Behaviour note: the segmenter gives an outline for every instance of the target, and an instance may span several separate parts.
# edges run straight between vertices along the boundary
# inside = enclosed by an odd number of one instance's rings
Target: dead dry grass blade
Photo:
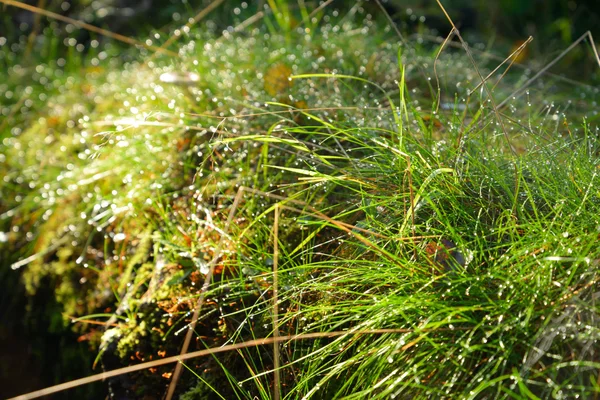
[[[280,352],[278,339],[280,335],[279,333],[278,320],[278,270],[279,248],[278,243],[280,207],[276,203],[274,213],[274,224],[273,228],[274,232],[273,268],[273,296],[272,300],[273,304],[273,337],[275,340],[273,344],[274,369],[274,377],[273,400],[280,400]]]
[[[173,52],[156,46],[148,45],[142,42],[132,38],[116,33],[107,30],[69,17],[65,16],[34,6],[17,1],[9,0],[0,0],[1,3],[19,8],[54,19],[74,25],[80,28],[88,30],[99,34],[128,44],[142,47],[171,56],[178,56],[178,54]]]
[[[255,189],[243,187],[240,187],[240,190],[244,189],[245,191],[280,200],[284,203],[289,202],[302,205],[308,209],[320,219],[329,223],[353,237],[357,239],[376,253],[384,257],[394,264],[398,265],[398,261],[394,256],[385,250],[377,246],[366,237],[358,233],[358,231],[362,231],[376,237],[381,236],[366,230],[336,220],[328,216],[309,205],[303,202],[293,199],[287,198],[273,194],[259,191]],[[284,204],[280,204],[279,207],[292,209],[289,207]],[[297,210],[303,214],[309,214],[302,210]],[[412,237],[406,240],[413,240],[416,238]],[[399,265],[401,267],[408,267],[405,265]]]
[[[500,77],[498,81],[491,90],[493,90],[502,79],[514,63],[517,57],[534,38],[531,36],[512,53],[506,58],[492,71],[485,77],[484,81],[479,83],[475,88],[470,91],[468,95],[470,96],[476,91],[483,85],[485,81],[489,80],[489,78],[495,74],[497,70],[509,60],[511,60],[511,62],[507,68]]]
[[[209,271],[206,276],[193,315],[192,320],[189,326],[180,354],[181,357],[186,354],[190,344],[194,330],[198,321],[200,312],[204,303],[206,293],[212,281],[212,277],[217,263],[221,255],[221,252],[232,221],[243,193],[242,188],[240,188],[235,198],[223,231],[224,232],[219,241],[213,257],[208,265]],[[177,385],[182,369],[182,364],[178,363],[175,368],[165,399],[167,400],[171,400]]]
[[[548,72],[550,68],[554,65],[563,57],[583,40],[587,37],[597,62],[600,68],[600,58],[590,30],[578,38],[554,59],[540,70],[530,79],[517,89],[504,100],[498,104],[497,108],[502,116],[507,117],[507,115],[499,111],[506,106],[508,102],[518,97],[536,80],[540,77],[545,74],[555,79],[578,86],[591,88],[592,87],[581,82],[576,81]],[[467,132],[462,131],[462,125],[461,128],[461,133],[456,143],[460,143],[463,137],[479,127],[474,126]],[[433,37],[430,37],[431,40],[439,41]],[[488,56],[492,56],[490,53],[484,53]],[[467,97],[467,104],[471,98]],[[456,155],[460,157],[460,152]],[[464,114],[466,116],[466,108]]]
[[[391,255],[385,251],[379,248],[365,237],[355,232],[358,228],[333,219],[301,201],[241,186],[236,195],[223,231],[227,235],[232,221],[241,200],[243,194],[247,192],[268,197],[285,202],[303,205],[309,209],[319,218],[328,222],[356,238],[364,244],[391,261],[397,263],[397,260]],[[187,353],[197,321],[204,302],[205,294],[210,285],[216,264],[220,256],[225,236],[224,234],[220,240],[215,251],[215,254],[209,264],[209,272],[206,277],[188,330],[180,354],[182,356]],[[173,395],[182,370],[182,364],[178,363],[176,367],[165,398],[166,400],[170,400]],[[283,208],[294,209],[284,204],[275,204],[276,209]],[[274,263],[274,274],[276,275],[276,268]],[[274,314],[274,322],[276,322],[276,314]],[[409,240],[416,240],[412,236]],[[302,209],[297,212],[304,213]]]
[[[313,16],[333,2],[335,0],[328,0],[322,3],[317,7],[308,15],[308,16],[309,21]],[[303,22],[299,25],[300,26],[301,26]]]
[[[260,11],[243,21],[238,25],[233,28],[233,33],[238,33],[242,31],[253,24],[261,20],[266,15],[264,11]],[[227,39],[231,37],[228,30],[224,30],[222,34],[219,38],[215,40],[215,43],[220,43]]]
[[[567,54],[581,42],[588,37],[593,52],[597,62],[600,68],[600,58],[592,35],[590,31],[588,31],[577,39],[568,47],[562,52],[553,60],[531,78],[527,81],[511,94],[503,101],[498,105],[498,108],[502,108],[510,101],[515,98],[519,97],[525,90],[528,87]]]
[[[265,16],[265,12],[261,11],[243,21],[233,29],[233,32],[237,33],[242,31],[248,27],[249,26],[255,23],[261,19]]]
[[[592,88],[592,85],[581,82],[559,75],[548,72],[545,74],[555,79],[581,87]],[[414,34],[409,37],[410,40],[415,40],[420,39],[442,44],[445,40],[445,38],[424,34]],[[506,59],[488,51],[471,48],[470,50],[474,53],[481,55],[483,57],[501,62]],[[539,72],[531,66],[519,63],[520,62],[513,62],[513,66],[525,70],[529,70],[535,73]],[[458,48],[462,48],[461,43],[451,41],[446,44],[449,47]]]
[[[403,333],[445,331],[468,330],[472,327],[454,327],[452,328],[420,329],[383,329],[344,331],[320,332],[292,335],[282,335],[277,338],[271,337],[251,340],[246,342],[192,352],[182,355],[174,356],[122,368],[86,377],[14,397],[6,400],[29,400],[49,395],[91,383],[104,380],[132,372],[139,371],[159,366],[187,360],[200,357],[257,346],[270,345],[276,342],[280,343],[289,341],[306,340],[339,337],[347,335],[374,335]]]
[[[505,126],[497,107],[491,91],[485,83],[485,80],[478,67],[474,59],[467,43],[463,38],[453,21],[442,4],[440,0],[436,0],[438,5],[455,31],[455,33],[462,45],[472,65],[481,81],[491,103],[497,120],[501,127],[505,138],[510,149],[514,156],[516,157],[516,152],[512,145]]]

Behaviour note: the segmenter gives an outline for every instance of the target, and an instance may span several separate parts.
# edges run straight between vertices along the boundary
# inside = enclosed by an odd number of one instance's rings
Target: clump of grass
[[[385,398],[408,395],[468,397],[491,396],[592,396],[597,370],[592,348],[599,328],[582,322],[594,320],[593,288],[597,281],[598,200],[593,195],[597,173],[597,141],[584,124],[582,136],[553,143],[514,158],[507,152],[470,139],[460,148],[430,146],[405,133],[394,144],[394,123],[389,121],[386,138],[380,125],[352,129],[337,123],[326,123],[327,130],[293,127],[294,136],[302,134],[327,149],[336,147],[334,137],[351,156],[339,156],[329,165],[306,161],[309,167],[293,169],[302,183],[301,198],[315,205],[315,198],[332,198],[321,207],[331,220],[354,223],[354,231],[342,231],[328,219],[287,212],[281,223],[295,224],[309,233],[301,240],[280,243],[279,280],[286,288],[280,291],[280,330],[288,334],[348,330],[346,337],[286,344],[281,355],[291,372],[287,375],[288,396],[296,398],[320,397]],[[264,260],[273,257],[267,233],[274,222],[269,219],[263,226],[264,245],[245,246],[241,253],[255,254],[252,259]],[[259,307],[267,320],[272,308],[263,299],[247,309],[248,318],[256,318]],[[353,333],[379,329],[406,330],[403,334],[390,333],[376,337]],[[269,273],[269,265],[252,263],[252,269]],[[527,148],[539,144],[539,136],[521,144]],[[238,312],[224,315],[233,319]]]
[[[15,114],[12,127],[3,126],[3,218],[13,226],[27,225],[28,234],[12,228],[7,243],[28,258],[11,264],[22,273],[31,294],[48,278],[67,315],[87,322],[107,318],[106,330],[93,331],[104,367],[111,370],[134,359],[141,361],[177,354],[200,296],[202,306],[191,348],[202,349],[280,335],[315,334],[316,340],[288,340],[271,346],[256,346],[189,362],[177,390],[189,398],[384,398],[407,397],[504,398],[591,397],[598,393],[598,366],[595,346],[599,333],[595,290],[600,256],[597,246],[599,228],[598,149],[595,116],[573,120],[589,113],[590,99],[570,108],[560,91],[552,104],[543,98],[549,89],[561,88],[561,83],[541,78],[524,96],[509,103],[508,109],[494,110],[484,92],[470,93],[478,76],[463,54],[402,46],[358,5],[345,14],[311,16],[302,3],[297,21],[285,2],[270,1],[264,27],[251,28],[241,35],[193,32],[175,60],[162,56],[140,62],[86,69],[78,76],[45,63],[29,96],[52,88],[38,111]],[[169,367],[132,377],[149,392],[163,386]],[[502,97],[513,92],[508,83],[522,79],[511,71],[491,94]],[[125,391],[130,383],[113,381],[112,391]],[[597,92],[582,85],[581,92],[595,99]],[[19,75],[21,66],[11,65],[10,73]],[[79,325],[87,333],[92,325]]]

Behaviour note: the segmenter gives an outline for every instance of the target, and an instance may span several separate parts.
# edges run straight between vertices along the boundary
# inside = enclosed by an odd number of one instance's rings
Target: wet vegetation
[[[594,398],[600,393],[598,275],[600,267],[600,144],[598,140],[600,63],[590,37],[551,68],[543,70],[565,48],[528,50],[528,43],[498,40],[497,49],[474,31],[466,31],[467,51],[445,19],[449,41],[428,27],[426,13],[387,4],[385,13],[377,2],[342,4],[269,0],[260,8],[250,3],[220,4],[204,15],[184,4],[164,10],[173,20],[163,28],[152,28],[133,46],[52,18],[30,25],[7,13],[3,24],[15,27],[0,38],[0,263],[3,358],[1,392],[9,396],[122,367],[158,360],[146,368],[57,394],[58,398],[161,399],[169,387],[175,398],[191,399]],[[224,346],[229,350],[183,360],[181,377],[167,357]],[[85,14],[94,8],[85,4],[69,17],[103,24]],[[507,57],[507,61],[481,86],[477,85]]]

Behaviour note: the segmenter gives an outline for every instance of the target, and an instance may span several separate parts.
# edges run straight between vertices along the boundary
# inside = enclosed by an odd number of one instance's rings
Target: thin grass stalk
[[[28,400],[60,392],[80,386],[133,372],[173,363],[180,363],[186,360],[226,352],[247,348],[268,345],[278,342],[280,343],[288,341],[307,340],[323,338],[330,338],[348,335],[378,335],[394,333],[410,333],[418,330],[414,329],[373,329],[375,330],[319,332],[306,334],[288,335],[281,335],[276,341],[274,337],[261,338],[216,348],[202,350],[174,356],[126,367],[111,371],[89,376],[14,397],[6,400]],[[434,331],[446,331],[451,330],[448,328],[439,328],[435,329],[422,329],[417,331],[421,332]],[[464,329],[460,327],[452,330]]]
[[[180,354],[181,357],[186,354],[198,321],[200,312],[204,302],[206,293],[212,281],[212,277],[218,260],[220,258],[222,249],[226,236],[222,235],[216,248],[215,253],[209,264],[209,271],[202,286],[200,295],[197,302],[192,319],[187,332]],[[166,396],[166,400],[171,400],[176,388],[182,369],[182,364],[178,363],[175,368]],[[235,198],[223,231],[227,234],[232,220],[242,196],[243,192],[242,188],[240,188]]]
[[[276,204],[274,214],[274,239],[273,262],[273,300],[272,298],[273,306],[273,337],[275,340],[273,344],[274,364],[274,385],[273,392],[274,400],[279,400],[281,396],[280,390],[280,352],[278,339],[280,335],[278,324],[278,270],[279,248],[278,242],[279,230],[279,219],[280,209],[278,204]]]
[[[20,2],[11,0],[0,0],[1,3],[19,8],[54,19],[64,22],[72,24],[76,26],[99,34],[128,44],[142,47],[174,57],[178,57],[178,54],[169,50],[152,45],[148,45],[143,42],[137,40],[117,33],[112,32],[102,28],[68,17],[34,6]]]

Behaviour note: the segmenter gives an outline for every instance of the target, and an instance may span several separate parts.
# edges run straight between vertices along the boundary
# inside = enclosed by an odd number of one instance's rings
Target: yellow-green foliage
[[[146,228],[141,234],[140,242],[135,249],[135,252],[130,256],[123,274],[119,278],[118,292],[121,296],[130,284],[136,284],[131,282],[134,272],[134,268],[145,261],[148,258],[150,249],[152,245],[152,237],[150,228]]]

